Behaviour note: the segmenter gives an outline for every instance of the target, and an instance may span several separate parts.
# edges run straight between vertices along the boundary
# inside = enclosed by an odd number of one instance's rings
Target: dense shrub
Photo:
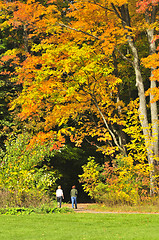
[[[49,144],[41,144],[39,143],[33,146],[30,146],[31,136],[27,133],[21,134],[16,137],[12,137],[10,140],[5,142],[6,146],[6,152],[0,151],[0,195],[3,202],[2,205],[6,204],[5,195],[7,200],[7,206],[29,206],[36,202],[41,201],[46,198],[46,194],[52,194],[52,192],[55,192],[57,186],[56,181],[62,176],[59,172],[52,167],[49,167],[46,160],[46,164],[43,163],[44,159],[50,156],[53,156],[54,152],[50,150],[51,142],[49,146]]]
[[[79,176],[80,180],[83,184],[84,191],[88,193],[88,195],[96,201],[96,202],[108,204],[137,204],[142,201],[150,199],[149,194],[149,169],[147,164],[134,164],[133,160],[130,156],[124,157],[118,156],[116,160],[112,166],[107,162],[102,166],[96,163],[94,157],[89,157],[87,165],[83,165],[83,174]]]
[[[0,189],[0,208],[9,207],[25,207],[27,208],[31,206],[34,207],[38,207],[42,205],[52,205],[52,203],[55,198],[54,196],[49,197],[51,196],[44,194],[42,196],[41,191],[38,195],[38,191],[27,192],[23,192],[20,194],[16,192],[18,191],[13,192],[7,191],[9,190]]]

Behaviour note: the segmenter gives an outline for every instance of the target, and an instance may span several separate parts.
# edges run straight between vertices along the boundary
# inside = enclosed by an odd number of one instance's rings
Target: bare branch
[[[84,31],[76,29],[77,28],[73,28],[69,26],[62,23],[57,23],[57,25],[68,28],[77,32],[79,32],[84,33],[84,34],[94,38],[100,40],[100,38],[94,35],[88,33]]]
[[[109,127],[107,122],[103,114],[100,109],[96,100],[94,99],[95,106],[96,106],[102,118],[105,125],[108,130],[114,141],[114,142],[118,148],[119,148],[121,152],[124,152],[123,148],[119,145],[117,140],[114,134]]]
[[[123,20],[120,14],[117,9],[113,3],[111,3],[113,9],[118,18],[122,20],[123,22]]]
[[[107,150],[105,149],[104,148],[99,146],[93,142],[90,142],[85,136],[85,140],[90,144],[93,145],[98,149],[102,150],[103,151]]]
[[[132,61],[127,58],[119,49],[115,47],[115,50],[119,51],[118,52],[122,57],[122,58],[128,62],[133,66],[134,66]]]
[[[76,6],[74,6],[74,4],[70,2],[69,4],[72,5],[75,9],[76,10],[78,11],[79,9],[76,8]]]
[[[101,5],[94,1],[94,2],[89,1],[87,2],[92,3],[100,7],[101,8],[102,8],[109,11],[114,11],[110,9]]]

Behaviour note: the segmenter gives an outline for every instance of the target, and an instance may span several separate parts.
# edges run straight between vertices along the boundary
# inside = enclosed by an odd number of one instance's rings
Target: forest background
[[[158,177],[159,171],[158,156],[159,152],[158,139],[158,106],[159,90],[158,86],[159,72],[158,34],[159,28],[158,18],[159,0],[99,0],[95,1],[87,0],[68,1],[56,0],[1,1],[0,6],[0,96],[0,150],[0,187],[1,199],[7,199],[9,205],[28,205],[48,197],[52,197],[59,182],[63,183],[64,189],[68,192],[72,184],[76,184],[80,188],[82,183],[84,191],[93,199],[98,202],[113,204],[120,203],[135,204],[150,200],[158,197]]]

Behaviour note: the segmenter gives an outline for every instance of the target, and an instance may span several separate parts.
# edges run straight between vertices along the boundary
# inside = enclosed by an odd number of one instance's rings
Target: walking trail
[[[90,209],[91,205],[92,206],[97,204],[89,203],[78,203],[77,209],[74,209],[75,212],[80,213],[104,213],[102,214],[110,213],[131,214],[159,214],[159,212],[128,212],[112,211],[105,211],[94,209]],[[66,206],[70,208],[72,208],[71,204],[63,204],[63,207],[67,207]]]

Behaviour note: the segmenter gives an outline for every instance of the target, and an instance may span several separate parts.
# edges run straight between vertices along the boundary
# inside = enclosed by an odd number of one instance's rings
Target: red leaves
[[[138,9],[137,12],[140,13],[145,13],[147,11],[151,11],[153,6],[156,6],[159,2],[159,0],[141,0],[139,1],[138,1],[136,5]]]
[[[63,146],[61,142],[57,142],[55,143],[54,143],[50,149],[50,151],[56,150],[60,150],[58,149],[62,148],[62,146]]]

